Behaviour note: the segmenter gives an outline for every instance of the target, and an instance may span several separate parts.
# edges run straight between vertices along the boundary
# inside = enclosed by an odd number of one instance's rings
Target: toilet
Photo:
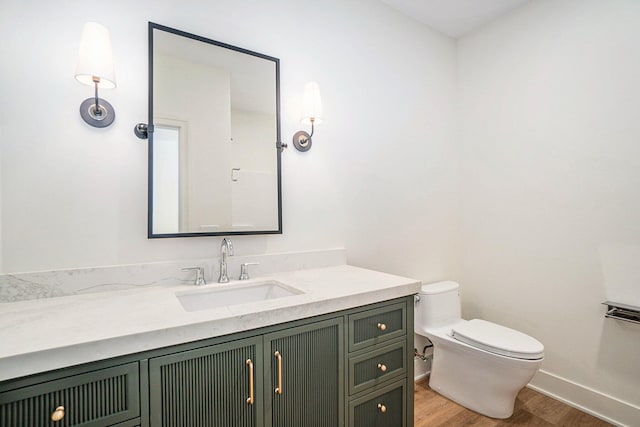
[[[415,313],[415,333],[426,337],[433,343],[434,348],[429,385],[433,390],[454,401],[474,411],[493,418],[507,418],[512,415],[517,394],[532,378],[541,366],[544,354],[544,346],[538,340],[518,331],[480,319],[466,320],[461,319],[459,284],[452,281],[445,281],[421,286],[421,290],[416,298]]]

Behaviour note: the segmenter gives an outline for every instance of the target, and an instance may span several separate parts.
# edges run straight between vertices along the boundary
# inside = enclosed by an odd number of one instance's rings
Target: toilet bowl
[[[415,333],[429,338],[434,346],[434,351],[429,384],[433,390],[454,401],[472,410],[493,418],[507,418],[512,415],[517,394],[531,379],[540,368],[544,354],[544,346],[537,340],[521,332],[499,325],[479,319],[463,320],[460,314],[459,284],[449,281],[423,285],[416,299],[415,314]]]

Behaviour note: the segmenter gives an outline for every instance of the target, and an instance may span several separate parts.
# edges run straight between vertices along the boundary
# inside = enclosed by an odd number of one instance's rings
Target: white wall
[[[455,200],[454,156],[455,43],[374,0],[303,2],[295,0],[254,1],[111,1],[107,8],[79,7],[77,0],[56,2],[4,0],[0,20],[0,55],[6,59],[0,68],[2,145],[2,248],[4,272],[13,272],[211,256],[218,255],[220,238],[147,239],[147,143],[133,136],[134,123],[147,122],[147,21],[152,21],[281,58],[282,139],[291,146],[283,155],[283,235],[234,237],[236,253],[246,254],[347,246],[351,263],[418,277],[439,278],[452,262],[451,240]],[[90,128],[78,115],[79,105],[93,90],[74,81],[73,75],[82,24],[89,20],[99,21],[111,29],[118,87],[100,92],[116,109],[116,122],[107,129]],[[291,143],[292,133],[304,127],[298,123],[303,86],[310,79],[320,82],[326,121],[317,128],[312,150],[306,153],[296,152]]]
[[[341,210],[346,213],[346,245],[350,263],[428,281],[435,281],[456,274],[459,199],[458,188],[458,153],[456,113],[456,60],[452,42],[433,34],[425,34],[421,27],[406,23],[401,32],[394,29],[396,14],[389,9],[386,18],[371,22],[371,29],[365,33],[354,32],[349,44],[358,50],[358,61],[350,67],[336,67],[336,80],[344,81],[350,94],[342,105],[330,104],[324,108],[331,115],[326,124],[318,125],[313,147],[323,144],[324,129],[337,125],[343,134],[327,144],[337,144],[335,156],[331,161],[335,191],[340,191],[343,198]],[[396,48],[383,52],[378,48],[393,43]],[[360,110],[364,104],[371,108]]]
[[[636,0],[542,0],[533,2],[479,32],[459,40],[459,78],[462,155],[462,289],[464,315],[489,319],[528,332],[546,344],[544,371],[533,382],[550,392],[629,425],[636,425],[640,416],[640,327],[604,318],[604,307],[599,304],[609,298],[629,297],[628,303],[640,304],[640,93],[640,3]]]

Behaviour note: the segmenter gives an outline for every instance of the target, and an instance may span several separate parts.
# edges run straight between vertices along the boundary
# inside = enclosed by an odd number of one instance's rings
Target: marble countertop
[[[239,332],[342,310],[417,293],[421,283],[416,280],[346,265],[300,270],[266,275],[247,281],[233,281],[225,285],[216,283],[200,287],[182,285],[150,287],[16,302],[0,304],[0,381],[46,371],[192,341]],[[191,312],[185,311],[176,296],[176,292],[205,289],[220,289],[242,283],[246,284],[264,280],[275,280],[304,293],[288,297]]]

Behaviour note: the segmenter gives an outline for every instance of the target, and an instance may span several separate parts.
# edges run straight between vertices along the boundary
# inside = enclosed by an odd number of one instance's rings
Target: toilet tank
[[[452,281],[444,281],[431,284],[423,285],[418,295],[419,299],[415,305],[415,332],[422,335],[425,330],[443,327],[449,324],[453,324],[461,319],[459,284]]]

